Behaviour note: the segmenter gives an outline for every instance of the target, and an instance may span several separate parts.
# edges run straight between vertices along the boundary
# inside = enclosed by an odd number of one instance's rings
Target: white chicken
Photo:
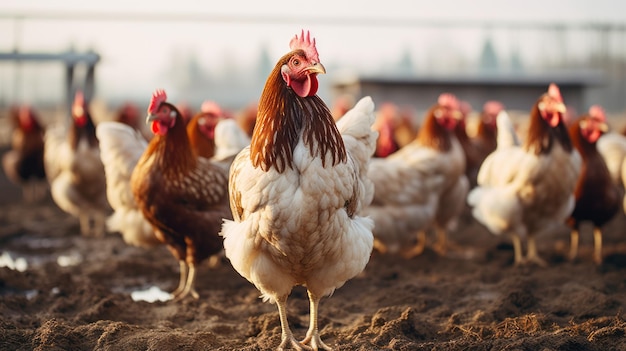
[[[622,188],[626,188],[626,136],[623,135],[617,132],[612,131],[602,135],[598,140],[596,144],[597,150],[602,156],[605,162],[614,183]],[[622,206],[624,211],[626,214],[626,196],[625,195]]]
[[[399,253],[406,258],[414,257],[424,251],[427,229],[435,228],[438,240],[434,247],[441,255],[447,252],[447,232],[456,228],[458,215],[462,212],[469,185],[465,172],[465,158],[463,150],[453,131],[460,116],[459,103],[454,95],[445,93],[441,95],[436,103],[428,111],[416,139],[396,152],[385,158],[373,158],[370,164],[368,175],[375,185],[375,194],[371,205],[365,208],[364,213],[374,219],[375,248],[382,253]],[[416,245],[411,245],[416,233],[419,241]]]
[[[104,167],[100,158],[99,144],[95,134],[95,127],[82,93],[78,91],[72,107],[72,122],[68,132],[64,126],[58,126],[46,131],[44,149],[44,164],[53,200],[63,210],[79,219],[81,234],[88,236],[100,236],[104,234],[104,221],[110,210],[106,197],[106,183],[104,173]]]
[[[508,234],[513,240],[515,264],[534,263],[543,266],[547,265],[538,255],[535,241],[537,237],[564,223],[574,209],[574,189],[581,170],[582,162],[580,155],[573,146],[563,120],[565,109],[559,88],[555,84],[551,84],[547,92],[540,97],[531,109],[529,126],[523,145],[518,145],[512,122],[504,110],[497,116],[498,140],[497,149],[486,158],[480,169],[477,181],[479,185],[468,194],[468,203],[472,208],[472,215],[495,235]],[[528,243],[526,258],[522,256],[521,239],[527,239]]]
[[[372,200],[373,186],[366,176],[368,162],[375,149],[377,133],[370,128],[375,119],[373,101],[368,97],[361,99],[336,125],[327,106],[316,94],[318,85],[317,74],[326,72],[319,59],[314,40],[304,32],[290,41],[291,51],[280,59],[270,74],[259,102],[259,112],[250,147],[243,150],[233,162],[230,175],[230,200],[234,221],[225,221],[222,230],[225,253],[236,270],[260,290],[264,299],[277,304],[281,323],[281,341],[278,350],[290,347],[300,350],[306,348],[331,350],[320,339],[318,328],[318,308],[321,297],[328,295],[361,272],[369,260],[373,244],[373,220],[359,215],[360,209]],[[307,287],[310,304],[310,324],[304,340],[297,343],[288,324],[286,306],[287,298],[295,285]]]

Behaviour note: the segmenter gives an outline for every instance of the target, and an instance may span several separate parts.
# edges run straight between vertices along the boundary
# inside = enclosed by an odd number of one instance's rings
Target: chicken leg
[[[533,236],[529,236],[528,239],[528,244],[526,262],[530,263],[534,263],[542,267],[547,267],[547,263],[542,259],[538,256],[538,250],[537,252],[535,237]]]
[[[180,259],[179,263],[179,267],[180,277],[179,283],[177,287],[171,294],[173,298],[175,298],[180,295],[183,290],[184,290],[186,283],[188,271],[188,267],[185,261]]]
[[[578,253],[579,241],[579,232],[577,229],[573,229],[570,236],[570,251],[568,257],[570,261],[572,261],[576,259]]]
[[[602,253],[602,232],[600,228],[596,227],[594,227],[593,235],[594,237],[594,254],[593,258],[596,265],[601,265],[603,260]]]
[[[276,301],[278,308],[281,325],[281,342],[276,351],[283,351],[290,346],[299,351],[307,350],[311,350],[311,348],[298,342],[294,337],[289,327],[287,317],[286,308],[287,296],[288,295],[277,297]]]
[[[199,295],[195,289],[195,282],[196,272],[195,265],[191,264],[188,264],[184,261],[179,261],[180,267],[180,278],[179,285],[174,292],[171,293],[174,300],[180,300],[190,294],[194,299],[198,299]]]
[[[523,264],[523,259],[522,252],[521,241],[518,235],[512,233],[511,237],[513,245],[514,251],[514,265],[517,266]]]
[[[320,298],[316,295],[308,291],[308,294],[310,302],[310,324],[305,339],[301,340],[301,344],[310,344],[313,350],[319,350],[320,348],[324,350],[331,351],[332,349],[321,341],[319,334],[318,325],[318,310]]]

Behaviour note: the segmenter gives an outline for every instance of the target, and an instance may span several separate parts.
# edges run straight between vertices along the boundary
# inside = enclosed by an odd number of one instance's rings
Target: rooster
[[[487,227],[491,233],[498,235],[505,234],[510,236],[513,240],[515,265],[534,263],[543,266],[547,264],[539,257],[536,246],[536,237],[553,229],[555,225],[562,225],[574,209],[574,190],[581,168],[581,157],[572,144],[563,120],[565,109],[559,88],[556,84],[551,84],[547,92],[539,98],[531,109],[530,122],[523,145],[519,145],[512,122],[505,111],[501,111],[497,118],[498,130],[497,149],[485,159],[479,171],[476,187],[468,194],[468,203],[471,207],[474,218]],[[527,238],[528,244],[526,257],[522,257],[521,238]]]
[[[103,165],[100,156],[99,143],[95,133],[95,126],[82,92],[77,91],[72,107],[72,121],[68,132],[60,126],[47,130],[45,135],[44,162],[47,177],[50,184],[52,198],[61,209],[79,219],[81,234],[88,236],[100,236],[104,234],[104,225],[105,219],[110,210],[106,197],[106,184]]]
[[[306,348],[331,350],[320,338],[318,328],[318,308],[321,297],[328,295],[362,271],[368,262],[373,245],[372,220],[359,215],[359,210],[371,200],[374,185],[366,178],[367,164],[374,151],[377,134],[371,127],[375,119],[373,101],[368,97],[361,99],[336,125],[328,107],[316,94],[318,87],[317,75],[325,73],[325,69],[320,62],[314,39],[303,31],[300,37],[296,36],[289,42],[292,51],[281,57],[268,78],[260,99],[258,119],[250,145],[238,155],[232,165],[230,175],[230,199],[234,221],[225,221],[221,233],[224,237],[225,254],[237,271],[260,290],[264,299],[277,304],[281,326],[281,342],[278,349],[292,347],[299,350]],[[310,323],[305,339],[297,343],[288,324],[286,306],[287,298],[295,285],[304,285],[307,289],[310,302]]]
[[[581,155],[583,163],[582,170],[575,189],[576,204],[568,223],[572,229],[569,259],[574,260],[578,254],[579,229],[581,222],[590,221],[594,226],[593,236],[595,249],[593,257],[596,264],[602,264],[602,227],[616,215],[620,208],[623,194],[622,188],[612,181],[609,171],[604,160],[596,147],[596,143],[601,136],[608,131],[604,110],[599,105],[595,105],[590,108],[588,115],[581,117],[570,126],[569,131],[573,144]]]
[[[431,228],[436,229],[438,240],[434,248],[443,255],[447,249],[447,231],[454,229],[457,217],[463,209],[469,185],[465,173],[465,157],[462,148],[453,131],[460,117],[459,102],[453,94],[442,94],[436,103],[428,111],[418,134],[414,141],[386,158],[373,158],[367,174],[375,184],[375,194],[371,205],[365,208],[364,213],[372,217],[377,225],[374,230],[376,250],[383,253],[399,253],[409,259],[419,254],[425,249],[426,231]],[[419,241],[416,246],[409,245],[417,232]]]
[[[168,102],[165,90],[156,90],[149,104],[147,121],[155,135],[138,161],[131,175],[131,188],[137,205],[142,214],[153,227],[158,240],[165,244],[179,262],[180,270],[180,279],[178,287],[172,292],[173,298],[178,300],[190,295],[194,298],[199,298],[195,285],[196,268],[200,262],[220,252],[222,248],[222,239],[218,234],[223,220],[232,218],[228,200],[228,165],[220,165],[196,154],[191,146],[183,117],[175,106]]]
[[[19,106],[11,109],[10,113],[14,128],[12,134],[11,150],[7,151],[2,158],[2,165],[7,178],[22,188],[23,198],[26,202],[33,202],[40,199],[45,195],[46,187],[46,182],[43,156],[44,152],[44,130],[34,110],[28,106]]]

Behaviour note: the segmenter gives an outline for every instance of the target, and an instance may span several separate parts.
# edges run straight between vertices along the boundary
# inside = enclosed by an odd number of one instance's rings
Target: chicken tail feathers
[[[375,150],[378,132],[371,129],[376,117],[374,111],[374,103],[371,97],[367,96],[360,99],[354,107],[350,110],[337,122],[337,126],[344,139],[348,152],[352,154],[360,161],[367,162]],[[362,152],[358,152],[358,149],[362,149]]]

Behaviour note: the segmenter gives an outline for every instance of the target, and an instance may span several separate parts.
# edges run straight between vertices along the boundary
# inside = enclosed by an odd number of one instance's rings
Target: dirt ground
[[[605,230],[605,264],[598,268],[591,261],[591,235],[589,227],[582,235],[580,260],[572,264],[563,258],[569,239],[566,228],[539,240],[541,255],[550,262],[548,268],[512,266],[513,249],[506,238],[494,237],[466,216],[459,231],[450,236],[463,251],[450,257],[440,257],[431,251],[411,260],[374,254],[362,275],[348,282],[331,297],[322,299],[319,321],[322,339],[337,350],[626,350],[626,322],[622,314],[626,303],[626,273],[625,216],[621,214]],[[198,274],[199,300],[170,301],[150,303],[131,299],[130,292],[156,286],[165,291],[172,291],[178,282],[178,264],[164,247],[149,250],[127,246],[116,233],[100,238],[80,237],[77,220],[61,212],[49,198],[35,205],[22,204],[17,189],[2,179],[0,183],[0,253],[27,264],[25,271],[0,267],[0,350],[272,350],[280,343],[280,324],[276,307],[259,299],[259,291],[235,272],[226,259],[217,268],[201,267]],[[288,317],[297,338],[305,337],[309,308],[305,290],[297,287],[288,300]]]

